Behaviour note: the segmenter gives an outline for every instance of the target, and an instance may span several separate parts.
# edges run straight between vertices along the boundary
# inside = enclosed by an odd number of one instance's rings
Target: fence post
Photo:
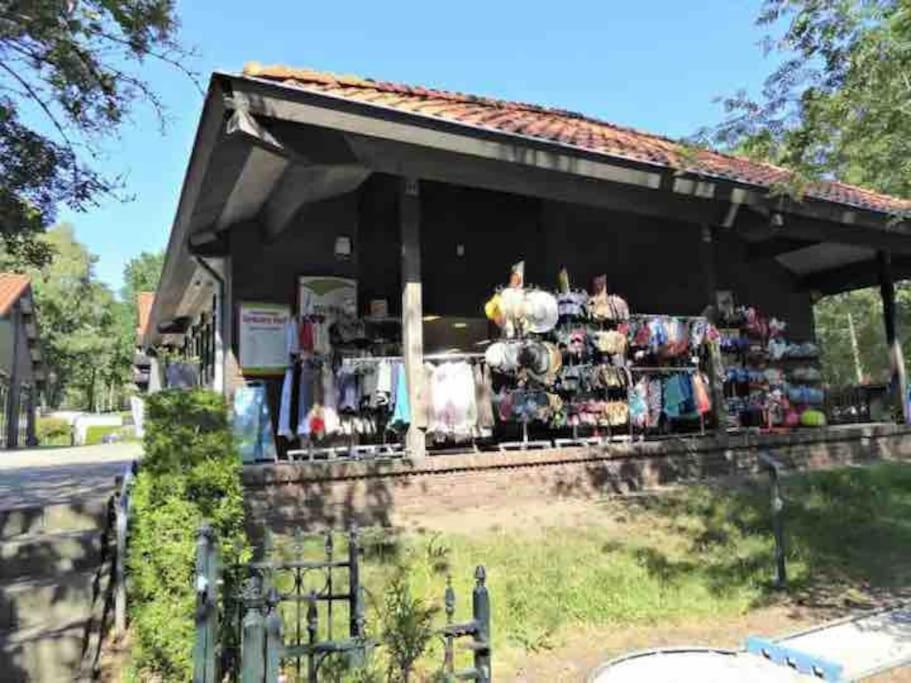
[[[309,647],[308,658],[308,683],[318,683],[317,674],[317,659],[315,653],[315,647],[317,643],[318,629],[318,620],[317,597],[315,592],[311,592],[308,597],[307,620],[308,643]]]
[[[491,679],[491,625],[490,602],[488,591],[486,585],[486,572],[483,565],[479,565],[475,570],[476,585],[473,591],[472,602],[473,619],[477,627],[474,637],[476,645],[474,657],[474,666],[480,683],[489,683]]]
[[[126,628],[126,593],[124,564],[125,560],[127,523],[123,486],[115,498],[115,537],[116,541],[114,575],[115,593],[114,597],[115,605],[115,634],[118,639],[124,635]]]
[[[454,637],[448,628],[445,633],[444,642],[444,659],[443,668],[445,673],[449,675],[454,674]],[[447,627],[452,627],[455,609],[455,594],[452,586],[451,575],[448,575],[444,596],[444,602]]]
[[[349,530],[348,549],[349,579],[349,636],[354,639],[363,637],[363,622],[364,618],[360,592],[359,569],[359,539],[357,527],[353,524]]]
[[[780,471],[783,465],[770,454],[760,451],[759,458],[768,468],[770,481],[771,511],[774,537],[775,541],[775,555],[776,571],[775,588],[785,589],[787,583],[783,512],[784,502],[781,496],[780,479]]]
[[[197,539],[196,580],[196,639],[194,653],[194,683],[217,683],[216,679],[217,589],[217,550],[214,532],[208,523],[204,523],[198,530]]]
[[[248,596],[249,600],[243,620],[241,634],[241,683],[262,683],[265,669],[264,659],[265,637],[264,621],[260,606],[261,593],[258,582],[254,579]]]
[[[265,621],[265,683],[277,683],[280,675],[282,649],[283,645],[282,636],[282,619],[279,609],[280,597],[277,591],[273,586],[270,590],[266,600],[268,611]]]

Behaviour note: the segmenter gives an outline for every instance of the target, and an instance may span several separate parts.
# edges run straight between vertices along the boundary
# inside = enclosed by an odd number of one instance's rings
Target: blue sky
[[[772,66],[757,44],[762,34],[753,24],[761,0],[640,0],[549,0],[462,0],[455,2],[352,0],[345,2],[292,0],[185,0],[178,2],[182,41],[200,53],[192,67],[206,78],[212,70],[239,71],[246,61],[290,64],[562,107],[598,116],[612,122],[679,138],[720,120],[721,110],[713,98],[745,87],[754,93]],[[98,257],[97,274],[114,288],[120,288],[124,263],[137,253],[165,248],[203,99],[186,77],[160,64],[148,63],[142,69],[168,106],[170,120],[163,136],[151,112],[140,109],[107,146],[103,169],[126,177],[126,192],[136,198],[127,204],[109,201],[85,214],[61,211],[59,218],[74,223],[77,236]]]

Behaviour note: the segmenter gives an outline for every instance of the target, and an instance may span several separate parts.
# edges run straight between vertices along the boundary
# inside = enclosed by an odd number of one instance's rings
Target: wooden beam
[[[710,322],[714,324],[718,324],[717,300],[717,258],[715,228],[704,224],[701,228],[700,251],[700,266],[703,272],[704,298],[708,310],[715,313]],[[726,435],[725,412],[725,405],[723,389],[723,379],[721,375],[722,361],[719,347],[716,343],[712,343],[709,348],[709,377],[712,406],[712,415],[718,432]]]
[[[782,225],[773,226],[769,217],[750,206],[750,210],[740,210],[734,229],[743,238],[752,242],[758,242],[787,239],[814,242],[833,242],[886,250],[894,254],[902,254],[911,256],[911,237],[899,231],[890,231],[855,225],[850,225],[790,214],[782,214]]]
[[[429,180],[544,199],[585,205],[646,216],[695,224],[719,224],[728,206],[720,202],[692,195],[686,195],[598,179],[501,160],[493,160],[356,135],[348,135],[349,143],[362,164],[375,171],[397,175],[402,173]]]
[[[754,262],[773,259],[780,255],[795,251],[811,246],[819,243],[808,240],[803,240],[791,238],[773,238],[771,239],[747,244],[745,258],[747,262]]]
[[[880,290],[883,307],[883,315],[891,374],[890,389],[898,394],[895,398],[899,404],[898,408],[904,424],[909,424],[909,411],[906,373],[903,354],[897,329],[895,293],[891,259],[891,255],[887,252],[881,250],[877,255]]]
[[[853,263],[830,270],[814,273],[798,279],[794,288],[801,291],[815,291],[825,295],[839,293],[878,285],[880,280],[878,262],[874,260]],[[911,278],[911,258],[907,257],[891,256],[891,271],[894,279],[904,279]]]
[[[402,304],[403,354],[411,414],[411,420],[406,436],[405,449],[411,459],[422,459],[426,454],[425,430],[428,421],[424,410],[423,327],[420,227],[420,186],[416,178],[402,177],[399,184],[399,208],[401,247]]]

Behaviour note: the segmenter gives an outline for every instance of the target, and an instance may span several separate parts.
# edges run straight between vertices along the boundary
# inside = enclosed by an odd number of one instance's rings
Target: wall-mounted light
[[[427,315],[422,318],[423,322],[432,322],[440,319],[440,316],[436,315]]]
[[[335,241],[334,248],[334,254],[338,260],[346,260],[350,259],[352,252],[352,239],[348,236],[338,236]]]
[[[462,244],[457,244],[456,247],[456,255],[459,257],[463,257],[465,253],[465,246]]]

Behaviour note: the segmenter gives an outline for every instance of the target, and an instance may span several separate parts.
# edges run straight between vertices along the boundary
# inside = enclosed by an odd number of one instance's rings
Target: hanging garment
[[[692,381],[695,406],[697,411],[701,414],[705,414],[711,411],[711,401],[707,385],[707,381],[702,374],[698,373],[693,376]]]
[[[300,436],[310,436],[310,413],[313,407],[315,396],[314,385],[316,374],[312,366],[309,362],[302,362],[300,371],[299,388],[297,434]]]
[[[338,390],[338,411],[351,413],[359,411],[360,406],[360,396],[358,376],[353,369],[342,367],[338,373],[336,379]]]
[[[321,377],[323,396],[323,417],[326,434],[329,435],[339,432],[340,424],[338,413],[338,399],[337,388],[335,384],[335,376],[331,368],[328,363],[323,363],[321,370]]]
[[[289,439],[293,437],[293,432],[291,426],[291,408],[294,378],[294,370],[292,366],[285,371],[282,387],[279,414],[279,421],[277,434]]]
[[[493,403],[493,394],[490,370],[486,365],[476,364],[473,371],[475,387],[475,396],[477,411],[477,424],[478,428],[483,435],[494,427]]]
[[[392,395],[393,390],[392,377],[392,362],[384,360],[379,363],[377,371],[376,406],[382,406],[389,405]]]
[[[643,377],[635,384],[630,393],[630,418],[634,427],[643,428],[647,426],[649,421],[648,416],[649,411],[647,401],[647,380]]]
[[[646,402],[648,407],[648,418],[647,427],[654,428],[658,426],[662,414],[663,400],[663,384],[661,378],[651,378],[647,380]]]
[[[373,406],[377,388],[377,366],[374,364],[359,369],[361,393],[361,405],[366,408]]]
[[[299,325],[298,346],[298,351],[310,354],[314,352],[314,323],[309,319],[303,319]]]
[[[455,440],[464,440],[472,438],[476,424],[475,389],[474,379],[470,366],[464,362],[459,363],[443,363],[434,369],[430,384],[431,399],[430,403],[431,413],[428,417],[428,431],[439,438],[447,438]]]
[[[682,408],[685,398],[681,383],[681,379],[680,375],[674,375],[664,380],[664,387],[663,408],[665,415],[669,418],[679,418],[683,412]]]
[[[403,368],[397,368],[393,373],[396,377],[396,388],[394,394],[394,410],[391,421],[391,425],[395,428],[403,428],[409,425],[411,421],[411,415],[406,374]]]
[[[276,451],[273,437],[270,411],[265,387],[261,382],[239,387],[235,392],[234,403],[233,430],[242,462],[272,461],[276,460]]]
[[[288,320],[286,327],[286,350],[289,355],[296,356],[300,350],[300,335],[296,321],[293,317]]]

